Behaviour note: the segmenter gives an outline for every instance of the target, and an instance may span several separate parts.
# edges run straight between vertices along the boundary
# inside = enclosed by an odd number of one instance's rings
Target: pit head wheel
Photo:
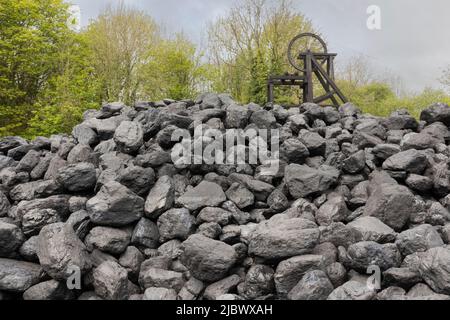
[[[293,38],[289,44],[288,49],[288,59],[291,65],[297,70],[301,72],[306,72],[306,68],[303,60],[299,58],[303,54],[309,53],[318,54],[327,54],[328,52],[327,46],[324,40],[317,35],[312,33],[302,33]],[[325,61],[322,62],[325,63]]]

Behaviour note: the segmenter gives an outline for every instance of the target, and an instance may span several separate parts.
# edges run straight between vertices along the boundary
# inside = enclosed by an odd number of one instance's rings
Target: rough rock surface
[[[450,108],[442,103],[425,107],[419,121],[401,109],[384,118],[364,114],[349,102],[337,109],[308,103],[297,107],[238,105],[229,95],[208,93],[195,100],[142,102],[131,107],[119,102],[106,104],[99,110],[88,110],[70,135],[55,135],[30,141],[17,137],[0,138],[0,299],[51,300],[187,300],[206,299],[225,300],[280,299],[303,300],[449,300],[450,293]],[[195,155],[181,161],[173,157],[182,149],[171,137],[178,128],[193,133],[197,124],[217,131],[218,137],[204,136],[181,146],[198,148],[216,158],[223,153],[228,161],[239,148],[217,150],[218,141],[246,129],[280,130],[279,160],[266,158],[244,163],[212,163]],[[268,140],[247,137],[244,150],[247,161],[256,145],[277,156]],[[374,269],[381,275],[379,287],[372,286]],[[78,278],[81,289],[72,290],[66,284]]]

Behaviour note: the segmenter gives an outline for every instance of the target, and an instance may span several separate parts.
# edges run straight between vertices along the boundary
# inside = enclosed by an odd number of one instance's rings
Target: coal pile
[[[27,141],[19,137],[0,138],[0,299],[161,300],[254,300],[288,299],[293,300],[444,300],[450,299],[450,146],[450,107],[438,103],[424,110],[419,122],[403,109],[384,119],[363,114],[351,103],[337,109],[310,104],[288,109],[280,106],[238,105],[226,94],[204,94],[195,101],[175,101],[143,102],[131,107],[118,103],[106,104],[100,109],[86,112],[82,123],[74,128],[71,136],[59,135]],[[265,129],[279,134],[279,160],[276,171],[265,171],[275,159],[254,163],[189,163],[174,161],[173,152],[178,145],[172,134],[180,129],[193,134],[199,123],[202,128],[219,130],[224,136],[239,129]],[[201,150],[206,150],[218,140],[203,136],[200,142]],[[268,140],[259,139],[273,155],[277,153]],[[254,140],[248,139],[244,148],[247,152]]]

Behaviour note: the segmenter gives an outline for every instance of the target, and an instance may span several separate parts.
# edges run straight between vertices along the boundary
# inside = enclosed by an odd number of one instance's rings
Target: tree
[[[289,41],[297,34],[303,32],[314,32],[311,22],[300,13],[292,11],[292,3],[287,0],[279,0],[272,5],[265,0],[242,0],[230,10],[226,16],[220,18],[209,27],[209,56],[210,62],[216,69],[215,73],[216,77],[213,82],[213,88],[219,91],[228,91],[238,100],[242,102],[249,102],[256,97],[260,102],[264,101],[266,87],[260,84],[265,83],[269,74],[277,74],[292,71],[287,60],[286,52]],[[288,101],[294,97],[288,97]],[[266,68],[261,68],[262,64]]]
[[[159,28],[152,18],[143,12],[126,6],[122,1],[117,6],[107,8],[97,19],[89,25],[87,32],[89,43],[94,53],[93,66],[96,74],[102,85],[102,100],[107,101],[121,101],[130,104],[144,96],[143,89],[142,68],[147,62],[149,50],[160,42]]]
[[[357,55],[350,58],[344,65],[338,66],[336,74],[336,78],[342,81],[345,81],[351,90],[361,86],[365,86],[374,81],[375,81],[375,77],[369,62],[365,56],[361,55]]]
[[[60,0],[19,0],[15,1],[7,0],[0,0],[0,79],[0,105],[20,105],[26,103],[33,103],[46,82],[55,71],[53,63],[57,58],[60,45],[65,39],[70,31],[66,23],[68,18],[67,5]]]
[[[188,98],[193,98],[199,91],[201,83],[205,80],[205,69],[201,63],[201,54],[198,53],[196,48],[183,34],[178,34],[172,39],[166,39],[159,42],[157,46],[153,46],[149,51],[148,62],[143,69],[143,84],[145,93],[150,99],[155,100],[165,98],[180,100]]]
[[[94,74],[94,69],[91,65],[92,57],[92,53],[87,43],[85,34],[74,34],[69,41],[67,41],[60,51],[56,66],[57,74],[49,80],[47,85],[42,92],[34,108],[33,115],[29,122],[29,127],[25,134],[30,137],[41,135],[47,136],[58,133],[70,133],[73,127],[81,121],[83,112],[89,109],[97,109],[101,102],[100,83]]]
[[[259,51],[255,55],[252,60],[252,64],[250,73],[251,77],[249,85],[250,92],[249,93],[249,100],[259,104],[264,104],[266,101],[266,93],[268,72],[266,64],[264,60],[263,54]]]
[[[25,132],[29,124],[29,120],[33,116],[34,106],[53,77],[60,71],[58,67],[61,49],[67,42],[71,40],[74,34],[67,25],[69,15],[67,10],[68,6],[61,0],[0,0],[0,131],[0,135],[11,134],[17,134]]]

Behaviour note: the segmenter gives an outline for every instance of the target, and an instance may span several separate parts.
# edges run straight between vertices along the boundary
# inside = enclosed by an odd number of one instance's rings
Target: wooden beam
[[[308,53],[305,58],[306,74],[306,89],[307,87],[306,94],[306,102],[313,102],[314,97],[313,90],[312,68],[313,61],[317,62],[313,56],[312,57],[312,53]]]
[[[328,92],[328,93],[316,98],[314,98],[314,103],[318,104],[329,99],[333,97],[336,92],[335,91],[332,91]]]
[[[326,92],[330,92],[330,87],[323,78],[318,70],[315,67],[314,72],[319,81],[326,91]],[[334,106],[339,107],[339,104],[335,97],[334,98],[335,91],[331,91],[334,93],[329,97],[331,99],[334,105]],[[323,100],[324,101],[327,99]],[[321,100],[320,102],[322,102]],[[316,103],[318,103],[317,101]]]
[[[349,102],[348,101],[344,94],[342,93],[335,83],[328,75],[322,67],[312,55],[311,57],[311,61],[312,63],[317,69],[320,73],[334,90],[341,100],[345,103]]]

